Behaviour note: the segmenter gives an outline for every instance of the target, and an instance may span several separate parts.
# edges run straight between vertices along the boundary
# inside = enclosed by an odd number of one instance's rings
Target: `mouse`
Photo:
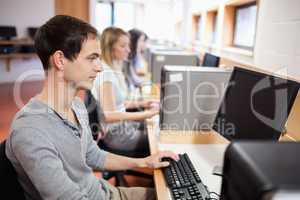
[[[174,161],[172,158],[168,157],[162,157],[161,160],[162,162],[166,162],[164,161],[169,162]]]

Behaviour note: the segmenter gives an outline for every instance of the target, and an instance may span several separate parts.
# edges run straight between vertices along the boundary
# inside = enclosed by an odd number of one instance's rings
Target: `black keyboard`
[[[172,194],[172,198],[176,200],[209,200],[210,196],[208,191],[206,187],[202,182],[194,167],[187,154],[179,154],[180,160],[176,162],[170,158],[163,158],[163,161],[171,162],[169,166],[163,169],[164,176],[169,188],[170,188]]]

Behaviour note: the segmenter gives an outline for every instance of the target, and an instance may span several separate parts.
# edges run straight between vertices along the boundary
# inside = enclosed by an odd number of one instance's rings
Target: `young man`
[[[88,121],[88,116],[84,104],[75,96],[79,89],[90,89],[97,74],[101,69],[99,56],[100,48],[96,30],[88,24],[73,17],[60,15],[52,18],[38,30],[35,40],[35,45],[37,53],[41,60],[46,74],[45,84],[40,94],[31,99],[16,115],[11,127],[11,133],[7,141],[6,153],[16,170],[21,184],[25,192],[26,199],[61,199],[83,200],[118,199],[155,199],[153,189],[143,188],[117,188],[112,186],[104,180],[99,180],[93,175],[93,170],[123,170],[138,167],[146,167],[157,168],[167,166],[168,162],[160,162],[161,157],[171,157],[176,160],[178,156],[170,152],[162,152],[145,158],[137,159],[115,155],[101,150],[92,139]]]

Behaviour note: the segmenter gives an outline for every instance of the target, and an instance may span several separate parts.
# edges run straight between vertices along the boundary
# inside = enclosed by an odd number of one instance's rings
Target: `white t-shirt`
[[[96,78],[94,81],[93,87],[91,91],[95,99],[99,101],[100,89],[100,87],[103,83],[108,82],[112,84],[112,90],[114,97],[115,95],[116,110],[120,112],[124,112],[126,111],[125,104],[126,96],[127,96],[126,92],[122,86],[120,81],[120,77],[124,78],[122,71],[113,71],[106,63],[102,62],[102,65],[103,71],[98,73]],[[106,94],[102,94],[100,95],[104,95]]]

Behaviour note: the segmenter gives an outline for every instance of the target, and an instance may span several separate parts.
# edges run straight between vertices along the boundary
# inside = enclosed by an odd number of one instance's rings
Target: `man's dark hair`
[[[35,36],[35,47],[38,55],[43,65],[44,70],[49,70],[49,58],[55,51],[60,50],[64,53],[64,55],[67,59],[72,60],[76,59],[81,50],[82,44],[91,35],[97,38],[97,30],[89,24],[81,20],[74,17],[62,15],[57,15],[52,18],[39,28]]]

